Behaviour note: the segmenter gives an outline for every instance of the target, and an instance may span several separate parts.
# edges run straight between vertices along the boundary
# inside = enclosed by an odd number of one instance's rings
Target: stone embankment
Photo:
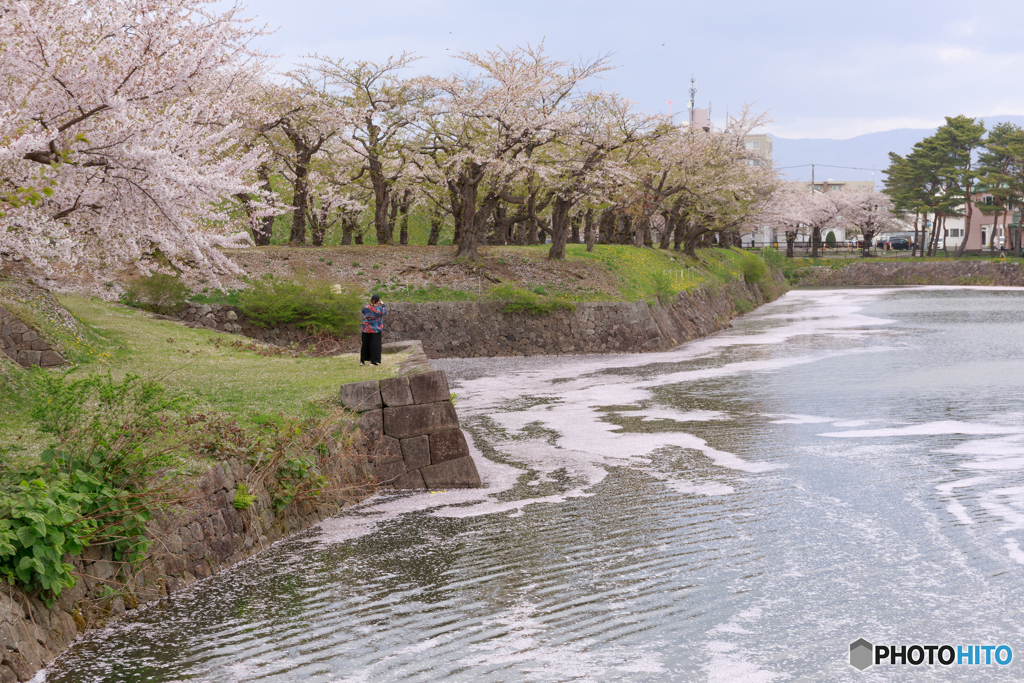
[[[306,339],[310,334],[303,328],[292,324],[271,328],[264,328],[249,322],[237,307],[218,304],[198,304],[190,301],[175,317],[191,327],[203,328],[230,333],[241,334],[261,341],[279,346],[288,346]]]
[[[346,384],[341,387],[341,402],[346,408],[360,413],[357,423],[364,441],[361,445],[371,457],[378,482],[399,489],[434,489],[480,487],[481,481],[452,401],[445,371],[430,371],[389,379]]]
[[[421,303],[392,302],[388,304],[389,312],[385,325],[385,338],[394,341],[420,340],[428,358],[454,358],[531,355],[626,353],[667,350],[685,342],[708,335],[727,327],[735,316],[774,299],[787,289],[780,271],[772,271],[769,280],[756,284],[740,282],[681,293],[669,304],[638,302],[578,302],[573,310],[558,310],[546,315],[523,313],[503,313],[505,303],[498,301]],[[252,325],[236,307],[224,305],[204,305],[189,303],[176,317],[190,326],[246,335],[258,340],[282,346],[300,342],[310,336],[303,328],[291,325],[268,329]]]
[[[33,329],[22,321],[7,309],[0,305],[0,350],[13,361],[24,367],[38,366],[45,367],[55,367],[65,363],[65,359],[44,339]]]
[[[909,259],[901,260],[858,261],[838,268],[824,267],[814,267],[798,281],[800,286],[856,286],[879,285],[941,285],[1024,286],[1024,268],[1018,262],[969,260],[945,261],[913,261]]]
[[[277,514],[270,495],[250,465],[229,458],[200,477],[188,502],[156,517],[149,525],[153,545],[140,570],[115,561],[110,548],[90,547],[80,556],[66,558],[79,579],[74,587],[63,591],[53,608],[13,587],[0,583],[0,683],[29,680],[86,629],[102,626],[146,604],[167,597],[262,550],[274,542],[305,529],[370,495],[379,483],[386,488],[419,489],[481,486],[480,478],[458,422],[445,372],[432,372],[420,343],[413,341],[387,343],[385,352],[409,352],[397,378],[342,386],[341,402],[358,413],[355,457],[334,458],[343,446],[334,440],[327,442],[327,461],[339,469],[329,474],[331,481],[344,487],[344,497],[290,505]],[[245,485],[251,498],[242,510],[235,505],[239,485]]]
[[[732,283],[716,288],[705,288],[679,294],[667,305],[638,302],[581,302],[572,310],[559,310],[546,315],[501,312],[505,304],[497,301],[412,304],[390,303],[385,333],[389,339],[420,339],[428,358],[577,354],[628,353],[666,350],[688,341],[706,336],[729,326],[731,320],[742,311],[748,311],[779,296],[786,288],[781,274],[775,271],[771,280],[763,284]]]
[[[197,481],[192,502],[159,516],[149,524],[153,545],[141,571],[133,572],[124,564],[115,561],[109,547],[90,547],[80,556],[67,558],[79,580],[73,588],[64,590],[51,610],[38,598],[29,596],[19,589],[0,583],[0,683],[29,680],[86,629],[101,626],[145,604],[166,597],[269,546],[273,542],[307,528],[371,494],[373,475],[363,457],[333,461],[343,470],[332,475],[332,481],[348,482],[351,486],[344,499],[293,504],[276,514],[270,495],[248,465],[231,459],[220,463]],[[245,484],[254,498],[247,509],[238,509],[233,505],[239,484]],[[337,444],[328,443],[328,450],[339,448]],[[108,598],[104,588],[114,591]]]

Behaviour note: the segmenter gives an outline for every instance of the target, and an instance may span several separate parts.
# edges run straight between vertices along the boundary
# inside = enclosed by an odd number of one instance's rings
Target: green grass
[[[422,303],[448,301],[469,301],[478,300],[477,293],[443,287],[437,287],[433,285],[423,286],[416,286],[398,283],[383,283],[376,285],[371,292],[378,294],[386,301],[400,301]]]
[[[408,231],[408,245],[427,245],[430,231],[429,215],[417,207],[410,211]],[[287,245],[290,235],[292,220],[291,214],[277,216],[273,225],[271,241],[271,245]],[[377,245],[376,234],[373,223],[373,214],[371,209],[367,209],[362,216],[360,222],[365,245]],[[325,234],[324,246],[340,246],[343,234],[340,222]],[[449,218],[440,233],[439,246],[450,246],[453,242],[453,227]],[[395,244],[399,241],[400,229],[397,220],[393,237]]]
[[[743,270],[744,251],[730,249],[699,249],[697,259],[689,258],[679,252],[637,248],[626,245],[599,245],[590,253],[583,244],[567,244],[566,249],[566,262],[587,262],[609,273],[617,285],[618,293],[614,294],[581,284],[572,288],[549,286],[537,294],[555,299],[578,302],[589,301],[654,301],[665,296],[691,290],[702,285],[736,281]],[[378,284],[372,291],[391,301],[425,302],[489,300],[499,298],[504,290],[490,286],[471,290],[461,290],[430,285],[425,287],[394,282]],[[486,257],[503,261],[510,258],[546,259],[549,245],[488,247]]]
[[[190,328],[172,322],[152,319],[144,312],[89,298],[66,296],[59,300],[93,334],[87,359],[75,368],[74,373],[111,373],[116,379],[130,373],[158,381],[170,394],[188,396],[197,411],[229,413],[248,420],[263,414],[316,415],[321,404],[334,400],[341,383],[392,377],[407,354],[387,354],[379,367],[359,366],[357,354],[321,358],[266,356],[224,344],[235,341],[250,342],[246,337]],[[16,453],[37,453],[44,443],[29,425],[30,390],[26,371],[6,364],[10,376],[0,394],[0,448],[15,446]]]
[[[669,277],[668,288],[674,293],[689,291],[706,284],[724,283],[737,280],[741,271],[740,262],[741,257],[738,251],[726,249],[699,249],[697,259],[688,258],[680,252],[651,249],[640,249],[625,245],[599,245],[591,252],[587,252],[585,245],[566,245],[566,260],[579,260],[596,262],[604,269],[617,277],[621,300],[626,301],[646,300],[653,301],[659,297],[659,285],[654,273],[661,272]]]

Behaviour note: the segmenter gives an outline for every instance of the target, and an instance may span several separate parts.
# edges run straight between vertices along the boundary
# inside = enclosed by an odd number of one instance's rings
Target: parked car
[[[911,246],[910,240],[904,237],[893,237],[888,240],[890,250],[910,250]]]

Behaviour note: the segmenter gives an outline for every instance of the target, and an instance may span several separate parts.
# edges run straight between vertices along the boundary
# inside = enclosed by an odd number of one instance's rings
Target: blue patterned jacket
[[[367,333],[378,333],[382,332],[383,324],[383,318],[387,313],[386,305],[381,302],[375,305],[369,304],[363,307],[362,311],[363,319],[362,332]]]

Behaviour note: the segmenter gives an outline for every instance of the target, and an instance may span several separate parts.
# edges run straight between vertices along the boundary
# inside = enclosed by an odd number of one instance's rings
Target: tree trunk
[[[820,241],[820,226],[816,226],[812,228],[812,246],[811,257],[814,258],[818,257],[819,253]]]
[[[936,255],[938,237],[940,233],[940,230],[944,230],[944,215],[939,212],[935,212],[931,233],[929,237],[928,256],[932,257]]]
[[[457,253],[454,260],[458,262],[470,261],[475,262],[479,260],[478,251],[478,240],[473,227],[476,210],[477,184],[472,182],[467,178],[463,178],[460,186],[461,219],[458,226],[459,237]]]
[[[669,215],[667,214],[662,214],[663,224],[662,230],[659,242],[659,248],[665,250],[669,249],[671,245],[672,233],[672,224]]]
[[[794,248],[795,242],[797,235],[797,231],[786,231],[786,258],[794,258]]]
[[[554,200],[552,211],[551,225],[552,241],[548,256],[549,260],[565,260],[565,247],[568,236],[569,226],[569,214],[572,207],[571,200],[559,197]]]
[[[454,260],[458,262],[466,262],[479,263],[478,246],[486,241],[482,238],[491,214],[501,200],[497,194],[489,194],[478,209],[477,205],[478,183],[483,176],[476,167],[470,171],[476,175],[477,180],[473,181],[470,175],[464,174],[460,177],[459,182],[461,209],[461,227],[457,253]]]
[[[399,207],[400,221],[400,236],[399,243],[403,245],[408,245],[408,231],[409,213],[413,195],[412,190],[405,190]]]
[[[674,250],[679,251],[682,245],[684,238],[684,231],[685,219],[676,216],[673,220],[673,236]]]
[[[306,240],[306,215],[309,195],[308,180],[308,160],[301,160],[296,162],[296,176],[294,184],[293,204],[293,220],[289,240],[289,245],[296,246],[304,244]]]
[[[973,203],[970,197],[970,188],[968,187],[965,197],[966,210],[965,215],[965,227],[963,239],[955,254],[958,258],[962,256],[966,248],[970,234],[971,220],[973,213]]]
[[[393,244],[394,240],[395,228],[398,214],[400,201],[398,197],[392,193],[389,202],[386,220],[385,233],[386,241],[382,243],[378,241],[378,244]]]
[[[342,220],[342,236],[341,245],[352,245],[354,227],[358,219],[358,215],[354,213],[344,213]]]
[[[912,249],[911,258],[917,256],[918,249],[920,244],[919,239],[919,226],[920,212],[915,212],[914,229],[914,242],[912,245]]]
[[[687,226],[684,230],[684,254],[692,258],[696,258],[696,249],[700,242],[708,236],[708,231],[698,227],[695,219],[688,219]]]
[[[586,244],[590,245],[592,241],[592,236],[594,232],[593,213],[593,208],[587,208],[584,217],[583,239]]]
[[[253,197],[247,193],[237,195],[242,202],[247,214],[250,218],[250,228],[255,246],[268,246],[271,241],[275,216],[267,216],[259,218],[253,216],[254,211],[252,205]],[[257,175],[260,181],[259,187],[265,191],[269,196],[273,197],[269,174],[269,169],[266,164],[261,164],[257,170]]]
[[[863,233],[862,253],[862,257],[867,258],[871,256],[870,251],[870,245],[873,238],[875,234],[875,230],[864,230]]]
[[[384,175],[383,167],[377,155],[374,151],[376,142],[376,132],[370,127],[371,137],[371,146],[367,148],[368,156],[368,167],[370,180],[373,192],[374,206],[374,226],[378,245],[391,243],[392,235],[388,222],[388,210],[391,204],[391,187]]]
[[[444,217],[440,210],[435,209],[430,212],[430,222],[431,228],[427,243],[429,245],[434,246],[438,244],[443,224]]]
[[[569,242],[576,244],[580,243],[580,222],[582,218],[582,214],[578,213],[570,217],[571,233],[570,231]]]
[[[326,211],[322,209],[314,209],[311,213],[309,222],[311,229],[311,244],[315,247],[321,247],[324,243],[327,227],[327,218]]]

